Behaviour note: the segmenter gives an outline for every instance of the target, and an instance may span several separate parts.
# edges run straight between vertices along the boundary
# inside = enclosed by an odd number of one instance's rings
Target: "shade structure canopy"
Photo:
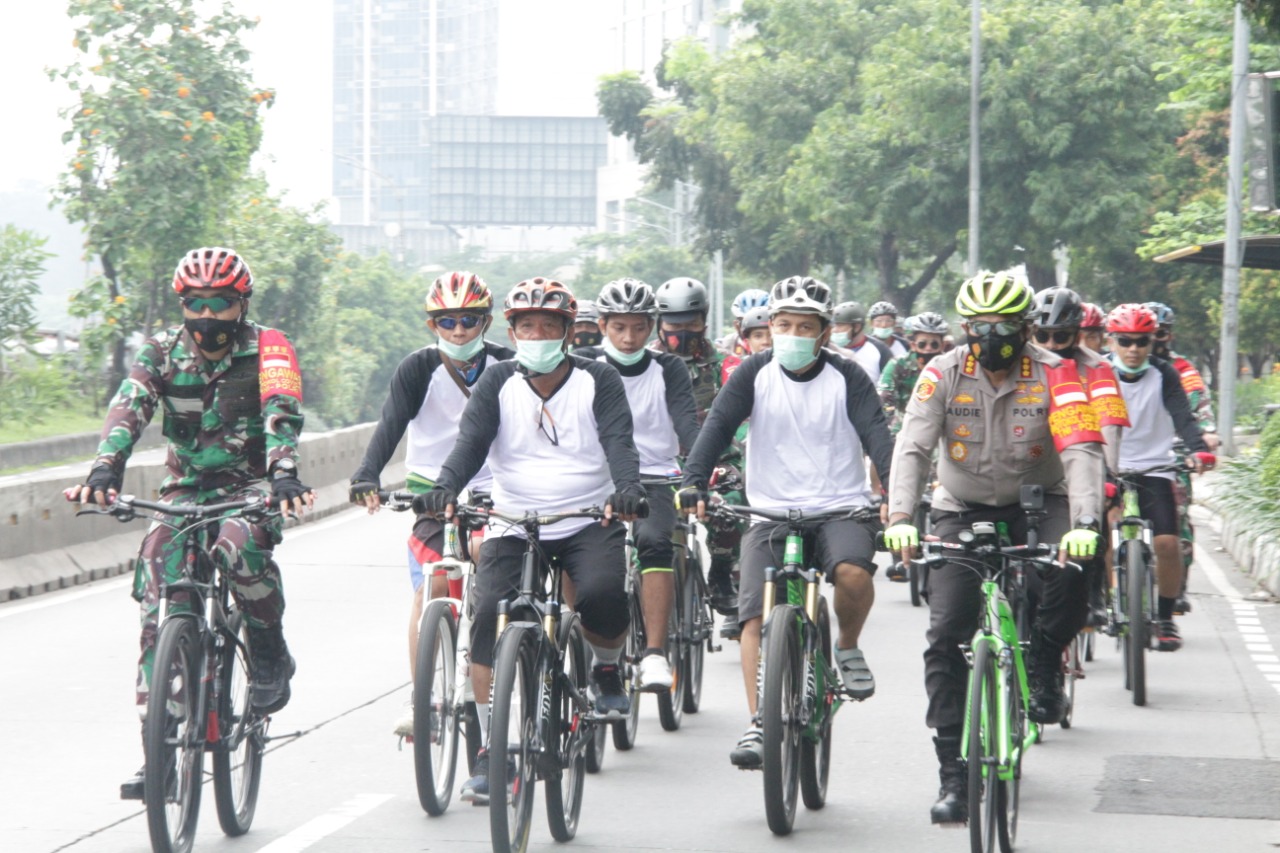
[[[1244,249],[1242,257],[1242,266],[1246,268],[1280,270],[1280,235],[1260,235],[1242,238]],[[1214,241],[1189,246],[1155,257],[1155,262],[1183,262],[1219,267],[1223,265],[1225,241]]]

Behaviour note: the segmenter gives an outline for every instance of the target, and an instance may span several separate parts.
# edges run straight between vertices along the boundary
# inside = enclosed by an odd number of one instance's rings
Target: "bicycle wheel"
[[[152,847],[155,853],[186,853],[191,849],[197,823],[202,786],[202,770],[205,741],[199,716],[203,712],[202,689],[203,679],[201,634],[194,619],[175,615],[165,620],[161,627],[156,648],[146,719],[143,726],[145,762],[144,798]]]
[[[583,721],[583,713],[576,698],[587,695],[587,670],[585,644],[577,614],[563,618],[559,631],[558,645],[563,667],[562,677],[558,673],[552,684],[551,718],[545,723],[553,738],[556,768],[545,779],[545,801],[550,832],[556,841],[564,842],[572,839],[576,833],[582,802],[588,744],[593,738],[593,726]]]
[[[998,735],[997,674],[996,662],[989,643],[984,642],[976,644],[970,679],[970,691],[968,709],[968,750],[967,755],[969,828],[972,853],[991,853],[995,849],[1003,803],[1003,784],[997,778],[998,753],[996,739]]]
[[[701,703],[705,657],[709,640],[714,629],[714,619],[710,610],[701,561],[691,554],[687,562],[683,584],[684,610],[683,615],[685,636],[689,643],[682,659],[683,670],[680,675],[685,684],[683,696],[683,711],[688,714],[697,714]]]
[[[630,625],[624,645],[620,665],[623,669],[624,685],[630,698],[630,712],[621,720],[612,723],[612,737],[615,748],[620,751],[628,751],[634,747],[637,734],[639,721],[641,692],[637,690],[636,681],[639,659],[645,648],[646,644],[643,632],[643,617],[640,609],[638,583],[633,590],[629,599]]]
[[[1063,729],[1071,729],[1073,712],[1075,705],[1075,686],[1077,679],[1083,676],[1081,665],[1081,650],[1084,643],[1084,634],[1077,634],[1063,651],[1064,690],[1066,699],[1066,709],[1060,724]]]
[[[1146,572],[1143,551],[1139,542],[1131,542],[1125,556],[1126,568],[1128,629],[1126,644],[1127,669],[1132,690],[1133,705],[1144,706],[1146,697],[1145,670],[1145,655],[1148,642]]]
[[[610,726],[602,722],[592,726],[592,733],[587,745],[585,763],[586,772],[593,774],[600,772],[603,768],[604,758],[606,752]]]
[[[429,602],[420,622],[413,690],[414,732],[413,748],[416,786],[421,807],[431,816],[443,815],[450,802],[456,769],[459,722],[455,714],[457,627],[452,605],[443,598]]]
[[[922,596],[924,567],[913,561],[908,561],[906,566],[908,574],[908,579],[911,604],[916,607],[922,606],[923,600]],[[917,507],[914,523],[922,539],[926,535],[928,515],[923,505]]]
[[[832,697],[834,684],[829,680],[833,675],[831,668],[832,655],[830,621],[825,599],[819,597],[817,635],[818,645],[812,658],[805,660],[805,667],[825,667],[827,671],[824,675],[825,695],[816,697],[815,714],[821,715],[821,722],[816,725],[814,735],[805,734],[800,743],[800,787],[802,800],[807,809],[816,810],[824,807],[829,780],[832,726],[835,706],[827,700]]]
[[[1020,799],[1020,785],[1022,758],[1028,723],[1025,700],[1014,664],[1011,661],[997,670],[1004,686],[1004,714],[1009,724],[1012,766],[1011,779],[998,781],[999,798],[996,804],[998,837],[1001,853],[1012,853],[1016,837]]]
[[[231,611],[227,626],[240,643],[235,643],[228,637],[220,655],[217,719],[217,738],[212,756],[214,792],[219,823],[225,834],[234,837],[249,831],[255,812],[265,743],[263,719],[251,711],[249,703],[250,674],[247,653],[248,630],[240,613]]]
[[[686,690],[685,672],[687,668],[685,664],[689,648],[689,636],[685,630],[684,611],[686,604],[682,582],[681,588],[676,591],[669,619],[667,648],[671,659],[673,679],[672,684],[668,691],[657,694],[657,700],[660,723],[664,731],[673,732],[680,728],[684,711],[684,694]],[[677,573],[676,578],[683,581],[682,573]]]
[[[490,793],[489,812],[492,848],[497,853],[521,853],[527,848],[530,833],[538,756],[535,748],[540,679],[537,669],[537,654],[541,628],[533,625],[510,625],[500,636],[495,655],[489,738],[489,775]]]
[[[763,644],[764,681],[759,710],[763,732],[763,769],[766,816],[770,830],[777,835],[790,834],[793,825],[799,785],[800,751],[803,734],[800,719],[805,687],[802,681],[803,665],[795,621],[798,617],[798,608],[780,604],[770,614]]]

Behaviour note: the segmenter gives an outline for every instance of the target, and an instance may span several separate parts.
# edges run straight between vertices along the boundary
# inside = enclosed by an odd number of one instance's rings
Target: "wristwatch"
[[[283,459],[273,464],[271,475],[273,480],[288,477],[296,476],[296,465],[291,459]]]

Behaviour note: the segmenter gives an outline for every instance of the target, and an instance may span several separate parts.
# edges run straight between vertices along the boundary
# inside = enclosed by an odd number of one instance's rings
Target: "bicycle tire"
[[[1127,650],[1133,705],[1145,706],[1146,698],[1146,680],[1145,655],[1147,647],[1147,610],[1146,571],[1143,550],[1138,542],[1131,542],[1126,552],[1126,570],[1128,619]]]
[[[531,827],[537,763],[534,746],[536,736],[538,691],[541,680],[536,672],[541,625],[509,625],[499,638],[493,672],[493,690],[491,698],[489,772],[490,795],[489,810],[491,841],[494,853],[523,853],[527,849]]]
[[[800,783],[801,799],[807,809],[816,810],[824,808],[829,781],[834,705],[825,701],[832,693],[832,685],[828,681],[826,695],[816,697],[815,705],[822,709],[823,721],[818,727],[816,740],[803,735],[800,747]],[[819,596],[817,630],[818,646],[828,667],[827,678],[831,677],[832,648],[829,612],[824,598]],[[806,660],[805,666],[817,666],[817,660]]]
[[[803,738],[799,721],[804,688],[802,681],[802,660],[795,622],[799,609],[789,605],[778,605],[770,613],[763,644],[764,677],[759,709],[763,734],[763,769],[765,810],[769,828],[776,835],[788,835],[793,827],[799,786],[800,744]]]
[[[907,561],[908,582],[911,604],[915,607],[922,606],[923,577],[924,567],[913,561]],[[927,523],[928,515],[924,510],[923,505],[918,505],[914,522],[921,539],[927,534]]]
[[[419,624],[413,691],[414,729],[413,747],[416,786],[420,805],[429,816],[440,816],[446,811],[451,800],[457,762],[457,752],[460,723],[455,714],[457,639],[457,625],[452,606],[446,599],[436,599],[428,603]]]
[[[261,717],[252,711],[249,702],[250,671],[247,653],[248,631],[241,614],[233,610],[229,614],[227,626],[232,635],[241,639],[238,645],[228,638],[220,654],[219,677],[219,697],[216,717],[218,733],[212,756],[214,794],[219,823],[225,834],[232,837],[243,835],[250,829],[255,813],[265,744]]]
[[[586,773],[586,753],[594,726],[584,721],[582,712],[575,702],[574,695],[585,696],[587,689],[586,649],[579,618],[575,613],[562,618],[558,634],[559,655],[564,666],[563,677],[552,678],[551,719],[546,721],[547,730],[551,733],[557,768],[545,778],[544,800],[551,836],[558,842],[568,842],[575,836],[579,821]]]
[[[688,656],[689,636],[685,631],[684,611],[686,604],[683,592],[683,580],[688,570],[677,568],[675,578],[681,583],[673,598],[672,607],[669,615],[667,644],[673,677],[671,687],[666,691],[656,695],[660,725],[663,730],[669,732],[678,731],[681,725],[684,711],[684,695],[686,691],[685,672],[685,660]]]
[[[588,743],[586,753],[585,768],[587,772],[592,774],[599,773],[603,768],[609,733],[610,726],[604,723],[597,723],[593,728],[592,736]]]
[[[993,853],[997,839],[1002,785],[996,774],[997,753],[995,739],[997,735],[996,677],[997,670],[990,644],[984,641],[976,644],[973,654],[973,664],[970,676],[968,708],[968,749],[967,756],[968,810],[971,850],[975,853]]]
[[[1080,671],[1081,655],[1081,649],[1083,645],[1083,634],[1078,633],[1066,647],[1063,652],[1064,690],[1066,701],[1066,708],[1060,726],[1064,729],[1070,729],[1072,725],[1075,706],[1075,684]]]
[[[643,630],[643,618],[639,601],[639,584],[636,584],[629,598],[630,624],[623,647],[620,665],[623,669],[623,682],[630,699],[630,712],[621,719],[612,723],[612,737],[615,748],[619,751],[628,751],[634,747],[638,731],[641,693],[637,688],[638,663],[646,645]]]
[[[171,616],[162,623],[156,647],[146,719],[143,725],[145,762],[144,795],[150,837],[154,853],[190,853],[197,825],[203,777],[204,734],[199,716],[203,711],[204,673],[201,669],[202,637],[195,619],[187,616]]]
[[[701,561],[692,553],[686,565],[684,581],[685,596],[684,629],[689,640],[687,653],[682,659],[685,670],[682,674],[685,685],[683,696],[683,711],[688,714],[698,714],[701,703],[706,652],[714,629],[714,616],[711,614]]]
[[[1005,712],[1010,726],[1013,763],[1011,779],[998,781],[999,800],[994,804],[997,810],[997,833],[1001,853],[1012,853],[1016,838],[1020,800],[1020,785],[1022,758],[1028,721],[1025,699],[1021,691],[1021,684],[1014,664],[1011,660],[1007,666],[996,668],[1005,686]]]

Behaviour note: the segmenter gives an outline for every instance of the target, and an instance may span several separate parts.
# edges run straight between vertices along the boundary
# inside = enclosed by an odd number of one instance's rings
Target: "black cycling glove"
[[[275,476],[271,481],[272,493],[272,502],[278,506],[290,504],[296,499],[302,497],[311,491],[310,487],[303,485],[296,475]]]
[[[705,504],[709,503],[710,497],[708,491],[695,486],[680,488],[675,494],[675,502],[677,510],[684,512],[692,512],[697,509],[697,505],[700,501]]]
[[[642,518],[648,517],[649,507],[647,497],[642,493],[619,491],[614,493],[608,498],[607,504],[612,507],[614,515]]]
[[[119,492],[122,484],[119,476],[113,466],[106,463],[99,463],[92,466],[84,485],[90,492],[90,501],[93,502],[93,494],[100,491],[106,494],[113,490]]]
[[[351,481],[349,494],[350,503],[363,504],[366,497],[370,494],[380,492],[380,483],[376,481],[362,480]]]
[[[412,503],[413,510],[417,513],[437,517],[443,515],[449,506],[457,506],[458,495],[450,489],[438,486],[425,493],[415,496]]]

